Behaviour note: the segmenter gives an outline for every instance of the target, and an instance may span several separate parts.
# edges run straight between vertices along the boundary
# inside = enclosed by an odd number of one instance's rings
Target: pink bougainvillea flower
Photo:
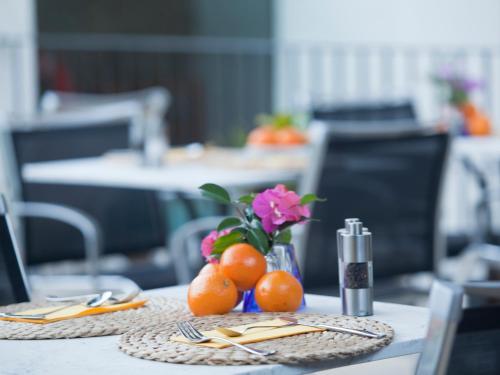
[[[225,235],[231,232],[231,229],[226,229],[219,232],[215,230],[211,231],[201,242],[201,252],[203,257],[210,263],[218,263],[217,259],[211,256],[211,255],[215,241],[220,237]]]
[[[266,232],[271,233],[277,229],[278,227],[286,222],[299,222],[303,217],[310,218],[310,211],[308,207],[300,204],[300,198],[294,191],[288,191],[284,185],[278,184],[275,188],[266,190],[256,196],[252,204],[252,207],[256,215],[261,218],[263,227]]]

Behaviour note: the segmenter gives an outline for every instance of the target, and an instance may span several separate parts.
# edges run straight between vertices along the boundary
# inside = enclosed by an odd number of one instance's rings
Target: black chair
[[[368,122],[372,122],[392,120],[416,120],[415,111],[413,105],[410,101],[399,101],[397,102],[360,102],[342,103],[334,105],[320,105],[313,108],[311,112],[312,119],[326,121],[345,121]]]
[[[359,217],[373,234],[374,264],[374,276],[379,279],[423,271],[433,271],[436,258],[439,254],[437,245],[438,233],[436,226],[440,190],[449,141],[448,135],[424,129],[401,132],[374,133],[370,132],[338,133],[323,124],[316,128],[316,138],[322,139],[305,179],[301,191],[313,192],[328,200],[314,205],[312,215],[316,220],[307,225],[302,246],[304,257],[304,281],[306,288],[324,287],[338,284],[338,271],[336,243],[336,229],[343,227],[345,218]]]
[[[458,327],[448,366],[448,374],[459,375],[465,374],[484,375],[495,375],[500,373],[500,305],[491,305],[464,309],[462,319]]]
[[[29,292],[23,268],[18,251],[11,224],[8,217],[6,201],[0,193],[0,306],[9,304],[29,301]]]
[[[485,375],[495,375],[500,373],[500,312],[500,305],[485,305],[462,308],[462,295],[496,298],[500,297],[500,282],[496,281],[474,282],[467,282],[461,285],[457,285],[447,282],[435,281],[432,288],[430,301],[431,317],[423,351],[419,359],[416,374],[421,375],[434,374],[439,375],[443,374],[458,375],[466,374]]]
[[[68,186],[57,184],[38,184],[22,183],[21,196],[23,201],[50,202],[78,209],[91,215],[100,226],[104,235],[104,253],[121,253],[128,254],[147,250],[165,245],[165,226],[156,195],[153,191],[144,190],[78,186]],[[19,173],[26,163],[99,156],[108,151],[116,149],[124,149],[129,147],[129,135],[133,114],[120,110],[123,104],[111,106],[114,111],[108,111],[106,106],[101,106],[96,112],[89,109],[43,117],[34,121],[17,122],[12,128],[11,134]],[[77,231],[64,224],[56,224],[38,219],[28,219],[25,223],[25,232],[26,260],[30,265],[59,260],[81,258],[83,253],[80,235]]]

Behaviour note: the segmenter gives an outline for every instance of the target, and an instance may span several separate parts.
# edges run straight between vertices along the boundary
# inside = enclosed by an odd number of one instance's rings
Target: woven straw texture
[[[0,339],[61,339],[115,335],[121,334],[133,328],[143,325],[149,325],[170,319],[177,320],[181,319],[189,314],[185,307],[186,303],[176,299],[161,297],[150,297],[144,307],[136,309],[132,309],[66,320],[45,324],[37,324],[0,321]],[[30,303],[13,304],[1,308],[1,312],[15,312],[48,305],[47,303]]]
[[[247,365],[281,363],[286,364],[295,364],[329,359],[346,358],[372,352],[389,344],[392,340],[394,332],[392,328],[386,324],[371,319],[317,314],[298,314],[287,314],[313,323],[332,324],[352,328],[365,329],[380,333],[386,333],[386,337],[382,339],[373,339],[354,335],[328,331],[304,334],[255,343],[249,345],[256,348],[266,350],[277,350],[276,354],[266,357],[262,357],[253,355],[234,347],[219,349],[209,348],[169,341],[170,337],[179,334],[176,324],[172,321],[159,325],[153,325],[140,329],[134,329],[121,336],[119,346],[121,350],[130,355],[139,358],[164,362],[188,364],[213,365]],[[209,330],[217,326],[223,326],[227,327],[271,319],[284,315],[275,313],[248,314],[235,313],[222,316],[212,316],[190,319],[194,326],[200,330]]]

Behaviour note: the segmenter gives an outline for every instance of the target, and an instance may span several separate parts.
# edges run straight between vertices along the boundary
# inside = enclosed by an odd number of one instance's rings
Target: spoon
[[[5,313],[0,313],[0,317],[20,318],[31,319],[45,319],[49,315],[54,313],[65,309],[71,307],[71,306],[66,305],[61,307],[56,308],[45,313],[37,314],[27,314]],[[100,306],[110,299],[112,293],[111,291],[107,291],[89,300],[84,306],[89,307],[96,307]]]

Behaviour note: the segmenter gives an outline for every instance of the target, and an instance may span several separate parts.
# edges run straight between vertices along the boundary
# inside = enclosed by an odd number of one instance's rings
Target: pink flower
[[[284,185],[279,184],[273,189],[268,189],[256,196],[253,202],[252,206],[255,213],[261,219],[264,230],[269,233],[275,231],[278,227],[286,222],[298,222],[304,217],[310,217],[310,211],[308,207],[300,204],[300,198],[294,191],[288,191]]]
[[[215,230],[211,231],[201,242],[201,252],[203,257],[210,263],[218,263],[217,259],[211,256],[211,255],[215,241],[220,237],[225,235],[231,232],[231,229],[226,229],[219,232]]]

